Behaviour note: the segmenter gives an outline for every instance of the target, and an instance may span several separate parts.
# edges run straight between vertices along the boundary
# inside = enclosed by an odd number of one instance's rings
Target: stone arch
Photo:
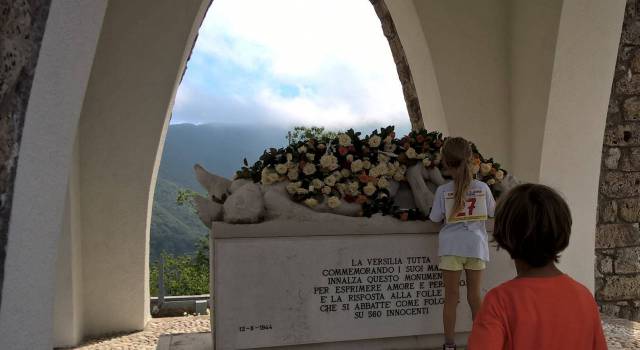
[[[148,288],[148,242],[150,211],[154,185],[173,100],[204,15],[212,0],[184,0],[177,9],[173,0],[123,1],[70,1],[52,3],[27,115],[24,143],[20,156],[10,231],[3,292],[4,302],[0,311],[0,337],[9,348],[48,348],[76,343],[87,336],[142,328],[149,317]],[[31,301],[27,308],[22,301],[26,295]]]

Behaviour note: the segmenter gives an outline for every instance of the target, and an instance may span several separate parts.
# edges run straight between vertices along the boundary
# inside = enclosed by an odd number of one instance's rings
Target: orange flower
[[[362,195],[358,195],[355,201],[358,204],[363,204],[367,202],[367,196],[360,194]]]

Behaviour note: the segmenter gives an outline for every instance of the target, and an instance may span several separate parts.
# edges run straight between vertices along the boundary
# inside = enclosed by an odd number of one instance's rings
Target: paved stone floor
[[[71,349],[90,350],[155,350],[160,336],[164,334],[197,333],[210,331],[209,316],[186,316],[182,317],[152,319],[147,326],[144,331],[127,334],[117,335],[105,338],[92,340],[81,346]],[[640,350],[640,323],[603,316],[603,326],[610,350]],[[183,345],[178,347],[169,347],[172,349],[190,349]]]

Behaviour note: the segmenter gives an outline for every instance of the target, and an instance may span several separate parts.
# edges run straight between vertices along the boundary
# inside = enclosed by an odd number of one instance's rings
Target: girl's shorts
[[[449,255],[445,255],[440,257],[440,261],[439,268],[442,270],[454,271],[469,270],[484,270],[486,267],[486,262],[478,258],[470,257],[465,257]]]

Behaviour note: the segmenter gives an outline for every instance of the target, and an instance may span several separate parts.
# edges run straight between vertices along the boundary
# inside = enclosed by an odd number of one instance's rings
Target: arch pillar
[[[482,2],[425,0],[404,1],[386,1],[398,29],[417,86],[429,86],[440,95],[418,93],[426,126],[432,119],[447,127],[449,134],[464,136],[476,143],[485,156],[493,157],[521,180],[549,184],[562,192],[570,205],[574,216],[573,237],[560,266],[592,290],[594,286],[593,264],[598,181],[605,120],[626,0],[603,2],[596,0],[491,0]],[[442,105],[442,112],[427,112],[426,106],[433,103]],[[433,71],[433,74],[415,74],[419,71]],[[410,50],[421,46],[422,51]],[[424,55],[428,49],[430,60]]]

